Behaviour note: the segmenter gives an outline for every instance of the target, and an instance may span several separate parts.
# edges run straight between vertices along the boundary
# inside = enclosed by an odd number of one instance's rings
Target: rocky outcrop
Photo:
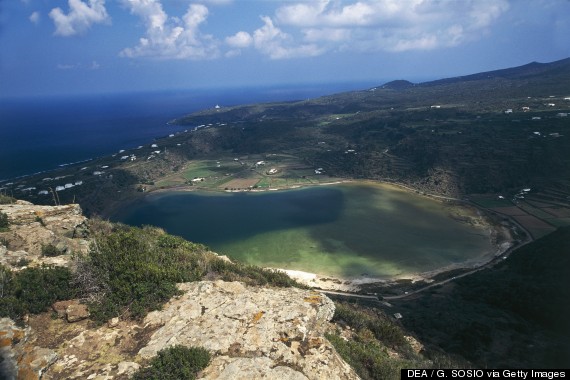
[[[281,289],[249,287],[237,282],[216,281],[180,284],[180,288],[185,294],[172,300],[160,311],[150,313],[144,320],[146,327],[160,326],[151,337],[149,343],[138,352],[141,357],[150,358],[160,350],[171,345],[201,346],[216,354],[210,366],[203,371],[203,379],[262,378],[262,374],[281,379],[346,379],[357,378],[353,371],[338,355],[332,346],[323,336],[334,313],[334,303],[321,293],[293,288]]]
[[[106,325],[98,327],[93,326],[86,320],[76,323],[68,323],[71,308],[82,307],[75,301],[58,302],[52,307],[62,318],[54,319],[48,314],[30,317],[28,328],[19,328],[9,319],[0,319],[0,353],[4,359],[0,373],[7,379],[126,379],[160,350],[176,344],[204,347],[212,353],[212,362],[200,375],[202,379],[316,379],[358,379],[357,375],[338,355],[332,346],[324,337],[334,312],[334,304],[325,296],[314,291],[291,288],[267,288],[248,286],[238,282],[205,281],[178,285],[183,294],[170,300],[162,310],[150,313],[141,324],[115,319]]]
[[[1,318],[0,323],[0,362],[0,378],[7,379],[32,380],[39,379],[49,366],[53,364],[57,359],[57,355],[55,351],[51,349],[39,347],[30,342],[30,338],[32,334],[31,328],[21,328],[15,325],[13,321],[7,318]]]
[[[0,205],[0,211],[8,216],[9,231],[0,233],[0,264],[13,268],[18,268],[24,265],[37,266],[43,264],[64,266],[68,265],[71,252],[84,253],[88,251],[89,245],[85,223],[87,219],[82,215],[80,206],[75,204],[60,206],[38,206],[25,201],[17,201],[16,203]],[[42,246],[53,245],[59,254],[53,257],[42,256]]]
[[[142,323],[113,318],[106,325],[96,326],[87,319],[89,315],[87,307],[76,300],[56,302],[51,312],[23,317],[27,327],[20,328],[9,319],[0,319],[0,377],[10,379],[126,379],[163,349],[176,344],[204,347],[212,353],[212,362],[200,375],[202,379],[259,379],[263,378],[288,379],[358,379],[357,375],[340,357],[324,336],[335,310],[334,304],[329,298],[315,291],[292,288],[274,288],[245,285],[239,282],[203,281],[179,284],[181,295],[173,298],[161,310],[149,313]],[[14,270],[22,269],[19,263],[22,259],[32,265],[50,264],[67,265],[72,252],[87,252],[89,244],[85,222],[79,206],[36,206],[26,202],[19,201],[10,205],[0,205],[0,211],[8,215],[9,230],[0,234],[0,263]],[[42,257],[42,247],[50,243],[62,254],[55,257]]]

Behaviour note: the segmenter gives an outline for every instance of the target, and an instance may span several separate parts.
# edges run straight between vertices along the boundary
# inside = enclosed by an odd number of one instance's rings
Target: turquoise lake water
[[[487,231],[457,221],[449,216],[448,209],[439,202],[407,192],[392,186],[360,183],[352,183],[291,190],[254,193],[171,192],[149,195],[145,199],[122,210],[112,219],[133,225],[154,225],[192,241],[205,244],[215,251],[247,263],[263,266],[299,270],[326,275],[350,278],[365,276],[387,278],[434,270],[449,265],[478,259],[492,250]]]

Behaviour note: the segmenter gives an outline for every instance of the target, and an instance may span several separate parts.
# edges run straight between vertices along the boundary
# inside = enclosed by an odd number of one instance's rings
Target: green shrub
[[[5,213],[1,212],[0,213],[0,231],[4,231],[8,230],[9,223],[8,218],[8,217]]]
[[[393,348],[407,349],[409,346],[404,336],[402,329],[397,325],[384,316],[376,315],[363,310],[359,310],[356,306],[345,303],[336,303],[335,314],[332,321],[342,321],[356,330],[367,329],[371,331],[377,339],[383,342],[384,344]]]
[[[21,258],[16,264],[16,266],[21,267],[23,267],[29,265],[31,262],[31,260],[25,258]]]
[[[385,380],[396,380],[400,379],[400,370],[403,368],[421,368],[421,363],[410,360],[391,358],[388,354],[387,349],[377,342],[371,341],[364,342],[357,340],[353,340],[347,341],[335,334],[326,334],[326,338],[330,341],[341,356],[358,374],[362,379]]]
[[[69,268],[59,267],[53,267],[27,268],[15,273],[4,267],[0,266],[0,317],[9,317],[13,319],[21,318],[24,314],[29,313],[37,314],[43,312],[52,304],[57,301],[70,299],[74,298],[75,294],[70,284],[72,276]]]
[[[90,308],[93,319],[101,323],[113,317],[120,315],[137,319],[145,316],[148,311],[155,310],[177,293],[176,283],[199,280],[205,272],[196,265],[198,254],[204,250],[202,246],[187,242],[183,239],[167,235],[161,230],[148,227],[143,229],[116,225],[108,232],[95,231],[95,241],[88,256],[78,258],[76,281],[83,289],[84,295],[90,297],[94,291],[104,294],[100,297],[93,297],[99,302],[92,302]]]
[[[56,246],[50,243],[46,245],[42,245],[41,252],[42,256],[49,257],[53,257],[58,256],[63,254]]]
[[[278,286],[290,286],[296,283],[283,273],[263,269],[242,264],[236,264],[224,261],[201,245],[189,242],[182,238],[166,234],[162,229],[150,227],[138,228],[100,221],[95,221],[89,226],[95,240],[88,256],[77,256],[75,264],[75,282],[82,291],[82,296],[90,301],[90,312],[95,321],[102,323],[113,317],[119,316],[137,319],[143,318],[148,311],[157,309],[177,293],[176,283],[200,280],[204,278],[243,281],[250,284],[261,285],[270,284]]]
[[[210,361],[210,354],[206,349],[199,347],[188,347],[178,345],[159,351],[156,357],[152,359],[149,366],[140,370],[133,375],[133,380],[178,380],[180,379],[191,380],[195,379],[198,372],[207,367]]]
[[[11,204],[16,202],[16,199],[12,197],[6,195],[0,194],[0,204]]]

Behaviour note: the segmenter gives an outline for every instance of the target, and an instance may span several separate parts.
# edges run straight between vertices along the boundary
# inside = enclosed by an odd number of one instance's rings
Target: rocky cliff
[[[101,327],[88,320],[88,309],[77,300],[58,302],[52,306],[53,311],[23,317],[23,327],[6,318],[0,319],[0,377],[23,379],[125,379],[165,347],[179,345],[204,347],[212,353],[212,362],[199,376],[204,379],[254,379],[261,378],[296,379],[357,379],[357,375],[340,357],[324,336],[325,332],[335,327],[330,322],[335,310],[334,303],[324,295],[313,291],[294,288],[275,288],[246,285],[242,283],[217,280],[178,284],[180,295],[173,298],[159,311],[150,312],[141,322],[113,318]],[[8,216],[9,230],[0,233],[0,264],[17,272],[26,266],[52,265],[70,266],[72,254],[86,252],[89,246],[88,228],[78,206],[37,206],[19,200],[16,204],[0,205],[0,211]],[[53,258],[41,254],[46,245],[56,246],[58,254]]]

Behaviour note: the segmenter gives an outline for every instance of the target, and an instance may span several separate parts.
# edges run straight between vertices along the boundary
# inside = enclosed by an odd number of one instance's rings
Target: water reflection
[[[364,275],[386,277],[432,270],[478,257],[491,249],[488,237],[484,232],[450,218],[442,205],[434,201],[388,186],[357,184],[346,184],[337,186],[317,187],[288,191],[257,193],[208,194],[200,193],[170,193],[147,197],[145,203],[133,206],[119,220],[134,225],[150,224],[161,227],[170,233],[182,236],[189,240],[206,244],[216,251],[252,264],[300,270],[330,275],[350,277]]]

